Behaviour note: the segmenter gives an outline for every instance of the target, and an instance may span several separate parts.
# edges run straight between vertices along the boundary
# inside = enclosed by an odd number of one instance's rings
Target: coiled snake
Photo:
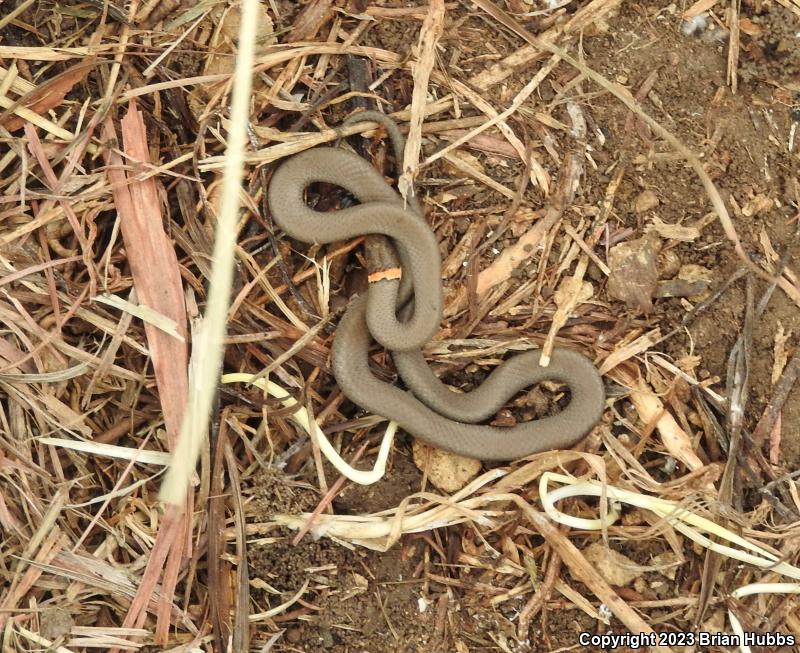
[[[582,355],[567,349],[554,349],[548,368],[539,366],[539,349],[515,355],[496,368],[478,388],[462,395],[451,390],[436,377],[427,364],[420,349],[439,328],[442,312],[441,261],[437,242],[415,201],[405,206],[402,198],[366,160],[344,149],[320,147],[297,154],[277,168],[270,183],[268,201],[275,220],[288,235],[302,242],[324,244],[367,235],[366,250],[370,268],[388,270],[400,267],[403,279],[385,277],[370,283],[367,293],[354,299],[341,320],[334,339],[332,357],[334,375],[344,395],[360,407],[393,420],[407,432],[439,448],[482,460],[503,461],[521,458],[541,451],[571,447],[588,433],[603,411],[605,393],[602,381],[592,362]],[[519,391],[546,379],[566,383],[572,396],[568,405],[558,414],[509,427],[488,426],[476,423],[488,419]],[[332,212],[311,210],[304,199],[307,186],[320,181],[344,188],[357,198],[360,204]],[[391,352],[407,391],[374,377],[368,365],[372,337]],[[395,123],[382,114],[366,110],[345,123],[370,120],[383,124],[392,140],[398,162],[402,159],[403,139]]]

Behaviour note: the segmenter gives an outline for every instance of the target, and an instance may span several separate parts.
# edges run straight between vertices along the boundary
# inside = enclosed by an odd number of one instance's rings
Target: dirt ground
[[[725,467],[729,421],[686,380],[690,377],[724,397],[742,384],[729,360],[744,332],[748,359],[743,430],[748,438],[775,394],[782,363],[793,358],[800,329],[800,307],[784,290],[742,273],[742,262],[716,217],[700,179],[682,157],[622,103],[562,61],[508,121],[533,152],[556,187],[569,132],[568,102],[577,104],[587,124],[587,148],[577,189],[544,253],[512,271],[501,299],[484,312],[472,303],[446,316],[437,340],[526,338],[541,344],[553,319],[559,266],[573,246],[564,229],[573,229],[589,241],[588,225],[606,211],[585,276],[594,290],[559,331],[559,338],[603,361],[623,345],[648,334],[658,341],[634,359],[644,377],[656,354],[682,372],[655,388],[682,428],[690,433],[711,481],[718,483]],[[598,620],[599,601],[519,511],[508,509],[477,525],[467,522],[405,535],[386,552],[308,533],[295,545],[296,530],[273,525],[274,515],[311,513],[324,497],[319,469],[331,487],[338,474],[327,462],[314,468],[311,444],[292,449],[299,432],[277,408],[272,429],[264,438],[264,401],[255,392],[223,391],[219,408],[238,425],[228,432],[240,467],[247,551],[244,562],[233,553],[234,510],[193,538],[193,558],[181,565],[176,601],[199,629],[200,645],[177,627],[168,647],[156,646],[148,633],[140,650],[213,651],[212,566],[247,566],[250,614],[265,613],[306,588],[286,609],[252,624],[250,650],[279,653],[514,653],[599,650],[579,643],[579,635],[629,631],[615,616]],[[691,2],[622,1],[617,9],[561,44],[593,70],[638,96],[643,109],[699,156],[731,212],[735,228],[749,257],[771,274],[785,265],[792,285],[800,254],[800,9],[796,0],[741,0],[736,94],[728,83],[729,42],[721,0],[706,25],[688,30],[681,16]],[[796,600],[742,603],[730,598],[731,589],[759,579],[748,566],[725,560],[716,571],[702,547],[682,538],[654,534],[655,519],[631,508],[608,534],[608,545],[636,567],[631,580],[611,587],[653,630],[678,634],[728,630],[726,611],[733,604],[748,630],[792,632],[800,626]],[[415,184],[442,249],[447,305],[531,228],[531,214],[549,202],[541,188],[527,183],[517,211],[505,215],[512,200],[442,160],[424,169]],[[748,444],[734,475],[732,505],[711,505],[715,515],[742,534],[765,526],[775,539],[797,538],[796,481],[782,482],[800,466],[800,391],[791,390],[758,458]],[[38,599],[27,601],[42,636],[82,651],[76,627],[121,627],[134,590],[117,595],[112,581],[96,585],[76,571],[74,576],[46,575],[30,584]],[[468,2],[448,2],[430,93],[431,102],[526,46],[524,39]],[[620,378],[609,374],[602,432],[627,450],[672,499],[703,503],[707,486],[659,444],[654,423],[642,423]],[[113,526],[136,522],[124,536],[110,526],[82,542],[84,559],[140,580],[159,525],[156,475],[139,490],[110,502]],[[336,39],[356,34],[357,44],[396,53],[400,62],[413,57],[424,13],[403,12],[426,1],[335,1]],[[345,482],[324,512],[354,516],[393,510],[412,493],[437,491],[413,461],[409,436],[399,435],[385,478],[369,488]],[[225,368],[258,372],[294,344],[290,325],[265,295],[231,324]],[[301,351],[287,368],[300,370],[309,397],[333,434],[364,415],[340,395],[327,365],[331,328]],[[623,302],[608,282],[609,251],[618,243],[633,242],[636,252],[647,250],[646,234],[657,244],[657,288],[644,303]],[[202,295],[212,224],[184,225],[179,180],[164,183],[184,282]],[[72,489],[70,509],[109,493],[123,467],[86,467],[70,454],[25,459],[32,470],[63,464],[59,480],[90,479]],[[458,156],[510,190],[517,188],[526,168],[495,129],[492,140],[469,142]],[[534,35],[569,21],[590,0],[497,0]],[[113,420],[106,423],[109,443],[138,448],[135,432],[148,419],[162,427],[152,378],[108,403],[114,411],[140,415],[135,428],[116,433]],[[549,415],[569,401],[559,387],[544,384],[512,400],[492,423],[507,424]],[[448,384],[468,392],[483,380],[502,355],[454,358],[432,353],[430,363]],[[321,127],[295,107],[308,97],[284,95],[260,114],[264,126],[292,133]],[[195,139],[222,140],[211,117],[202,136],[174,117],[198,99],[182,97],[172,114],[147,123],[153,134],[179,134],[193,148]],[[409,107],[414,86],[411,71],[400,65],[374,91],[388,112]],[[545,61],[541,58],[518,68],[484,94],[498,111],[508,106]],[[334,309],[345,304],[361,261],[356,254],[335,259],[331,268]],[[255,265],[268,269],[274,256],[264,237],[266,222],[250,220],[241,234]],[[268,0],[279,43],[309,3]],[[321,252],[279,235],[276,245],[293,275]],[[34,45],[28,25],[38,25],[40,8],[30,8],[2,32],[5,44]],[[203,75],[198,46],[190,45],[165,59],[176,76]],[[319,85],[333,94],[323,112],[326,125],[336,125],[355,108],[357,99],[336,104],[337,75]],[[629,480],[619,459],[595,433],[582,448],[605,458],[612,480]],[[82,345],[104,342],[105,333],[83,322],[64,331]],[[80,511],[61,521],[72,542],[92,521],[92,513]],[[124,342],[117,364],[140,370],[145,350]],[[435,132],[422,139],[423,156],[434,153],[461,133]],[[583,553],[601,536],[564,527],[561,531]],[[543,583],[551,588],[523,633],[518,625]],[[0,526],[18,522],[30,509],[9,509],[0,488]],[[374,6],[390,9],[357,33],[354,18]],[[21,530],[0,541],[0,549],[29,553]],[[698,624],[695,611],[710,574],[717,585]],[[60,20],[85,20],[95,2],[75,4]],[[214,176],[187,165],[178,173],[207,186]],[[16,469],[16,453],[6,445],[0,452],[0,472]],[[230,486],[213,495],[203,460],[203,498],[236,495]],[[16,564],[6,552],[0,561],[0,576],[10,584]],[[471,104],[455,102],[454,119],[482,115]],[[536,505],[536,481],[512,490]],[[672,650],[734,651],[734,646],[673,646]],[[98,244],[112,243],[112,219],[99,227]],[[390,356],[375,356],[383,375],[394,378]],[[294,72],[295,92],[311,83],[310,72]],[[237,592],[227,577],[220,592],[229,606]],[[276,287],[284,283],[277,266],[262,275]],[[800,651],[800,647],[753,647],[754,653]],[[27,302],[33,293],[11,285],[15,301]],[[218,560],[209,560],[214,538],[224,543]],[[316,285],[301,285],[306,301],[315,302]],[[302,316],[298,299],[284,296],[287,307]],[[255,331],[267,333],[266,344],[244,338]],[[321,203],[339,204],[342,195],[325,193]],[[350,456],[365,439],[345,439]],[[248,285],[242,264],[235,293]],[[8,614],[25,611],[21,593]],[[83,602],[75,598],[86,587],[97,591]],[[374,154],[375,142],[350,142]],[[152,633],[156,618],[150,613],[142,626]],[[13,491],[24,497],[28,486],[20,482]],[[3,244],[2,255],[23,265]],[[111,266],[125,271],[124,255]],[[8,598],[0,592],[0,618]]]

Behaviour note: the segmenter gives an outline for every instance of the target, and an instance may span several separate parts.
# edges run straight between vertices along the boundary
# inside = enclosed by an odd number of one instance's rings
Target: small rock
[[[430,482],[442,491],[451,493],[460,490],[465,486],[480,472],[481,462],[476,460],[434,448],[418,440],[414,440],[412,447],[414,464],[423,472],[427,472]]]
[[[66,609],[59,607],[53,607],[42,610],[40,617],[40,632],[41,636],[51,641],[57,640],[68,635],[75,624],[72,614]]]
[[[705,299],[710,295],[710,291],[709,287],[713,280],[713,275],[711,271],[699,265],[693,264],[687,264],[682,266],[677,276],[678,279],[688,282],[705,282],[705,288],[696,294],[687,296],[690,301],[701,301]]]
[[[655,193],[651,190],[643,190],[637,197],[634,202],[634,211],[638,214],[644,213],[658,206],[660,202]]]
[[[657,259],[657,268],[660,279],[672,279],[679,271],[681,266],[681,262],[680,258],[673,248],[660,252]]]
[[[656,289],[653,296],[660,298],[680,298],[685,297],[687,298],[697,296],[708,288],[708,283],[702,280],[690,281],[679,279],[673,279],[658,282]]]
[[[647,313],[652,309],[652,300],[659,276],[656,261],[661,248],[661,241],[654,236],[646,236],[639,239],[618,244],[610,250],[608,260],[610,271],[607,289],[609,296]]]

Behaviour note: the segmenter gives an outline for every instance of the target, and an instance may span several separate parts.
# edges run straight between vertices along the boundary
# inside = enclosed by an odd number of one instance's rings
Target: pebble
[[[660,203],[658,198],[652,190],[644,190],[636,197],[634,204],[634,211],[638,214],[644,213],[656,207]]]
[[[657,260],[657,267],[660,279],[671,279],[679,272],[681,265],[681,260],[677,253],[672,249],[660,251]]]

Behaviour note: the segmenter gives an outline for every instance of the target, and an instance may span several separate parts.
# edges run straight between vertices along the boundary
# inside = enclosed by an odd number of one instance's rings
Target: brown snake
[[[288,235],[303,242],[324,244],[366,235],[369,267],[387,270],[401,266],[402,280],[386,278],[369,284],[368,293],[353,299],[338,327],[333,346],[333,373],[344,395],[360,407],[395,421],[407,432],[435,446],[480,460],[509,461],[542,451],[570,447],[585,436],[602,414],[605,394],[602,381],[592,362],[574,350],[554,349],[548,368],[539,366],[539,349],[519,354],[500,364],[476,390],[462,394],[452,391],[437,378],[427,364],[420,349],[438,329],[442,313],[441,263],[437,241],[415,201],[405,206],[402,198],[366,160],[344,149],[319,147],[297,154],[280,166],[269,183],[269,206],[275,220]],[[558,414],[508,428],[477,424],[493,415],[520,390],[544,380],[561,381],[570,387],[571,402]],[[344,188],[356,197],[360,204],[332,212],[313,211],[304,200],[307,187],[318,181]],[[410,392],[377,379],[369,369],[369,350],[372,338],[391,351],[400,375]],[[376,121],[386,127],[399,162],[403,155],[403,138],[394,122],[383,114],[368,111],[359,113],[346,122]]]

